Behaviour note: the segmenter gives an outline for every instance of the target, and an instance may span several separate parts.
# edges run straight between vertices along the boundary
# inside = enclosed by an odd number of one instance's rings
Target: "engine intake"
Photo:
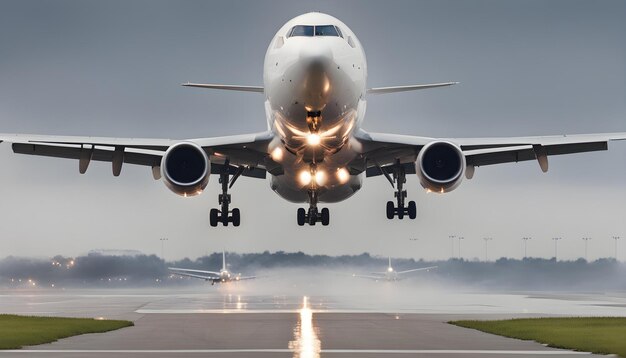
[[[167,187],[175,193],[182,196],[194,196],[199,194],[204,190],[208,183],[210,172],[210,162],[206,153],[199,145],[191,142],[181,142],[175,144],[168,148],[163,157],[161,163],[161,168],[163,180]]]
[[[442,193],[451,191],[457,188],[461,182],[466,166],[466,161],[461,149],[455,144],[445,141],[437,141],[426,144],[421,150],[417,158],[417,172],[421,185],[425,188],[433,192]]]

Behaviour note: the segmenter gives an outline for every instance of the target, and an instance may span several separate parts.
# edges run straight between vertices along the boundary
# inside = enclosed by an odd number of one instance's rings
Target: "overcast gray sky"
[[[265,130],[263,96],[251,93],[218,92],[179,87],[184,81],[261,85],[264,53],[272,36],[288,19],[309,11],[324,11],[344,21],[358,36],[367,53],[370,87],[460,80],[461,84],[451,88],[369,97],[365,130],[431,136],[505,136],[626,131],[626,1],[529,0],[519,1],[271,1],[49,1],[7,0],[0,2],[0,131],[10,133],[182,138],[236,134]],[[208,228],[207,212],[217,204],[218,184],[214,176],[203,196],[187,199],[174,195],[159,181],[152,181],[149,168],[125,166],[120,177],[114,178],[107,163],[92,163],[86,175],[79,175],[76,161],[13,155],[9,144],[0,144],[0,255],[76,255],[95,248],[140,250],[147,253],[160,253],[159,237],[169,237],[165,250],[167,258],[193,257],[224,248],[241,252],[278,250],[333,254],[366,252],[406,257],[445,258],[451,254],[449,235],[463,235],[462,256],[484,257],[482,237],[491,236],[490,256],[521,257],[521,236],[531,236],[528,255],[550,257],[554,251],[550,237],[560,236],[559,257],[574,258],[584,255],[583,235],[592,237],[589,258],[613,255],[613,235],[626,236],[626,144],[610,144],[611,151],[550,158],[550,173],[542,174],[536,162],[478,168],[475,177],[448,195],[425,194],[415,177],[408,178],[409,198],[418,202],[418,220],[388,221],[384,213],[385,201],[393,199],[393,191],[383,177],[367,179],[362,190],[350,200],[331,206],[331,227],[297,227],[295,206],[272,193],[267,182],[242,177],[232,191],[234,205],[242,209],[242,227]],[[620,253],[626,258],[626,237]]]

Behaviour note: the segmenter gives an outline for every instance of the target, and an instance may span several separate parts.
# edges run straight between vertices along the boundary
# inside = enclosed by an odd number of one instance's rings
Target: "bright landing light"
[[[312,178],[311,173],[307,170],[305,170],[301,172],[299,176],[300,183],[305,186],[310,184]]]
[[[337,171],[337,177],[340,183],[342,184],[346,183],[349,179],[349,173],[347,169],[343,168],[339,168]]]
[[[271,153],[271,157],[274,161],[278,162],[282,161],[283,157],[283,152],[281,148],[280,147],[276,147]]]
[[[317,134],[313,133],[314,134],[309,134],[307,137],[307,141],[309,145],[314,146],[315,146],[319,145],[321,141],[321,137]]]
[[[317,184],[318,185],[322,186],[325,184],[326,180],[326,176],[324,172],[322,171],[317,171],[315,175],[315,180]]]

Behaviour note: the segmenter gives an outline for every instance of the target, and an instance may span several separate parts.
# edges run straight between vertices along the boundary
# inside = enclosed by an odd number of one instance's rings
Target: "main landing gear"
[[[322,208],[321,211],[317,209],[318,195],[317,190],[313,189],[309,189],[308,191],[310,207],[309,205],[308,213],[304,208],[298,208],[297,213],[297,222],[299,226],[303,226],[307,223],[312,226],[316,224],[317,222],[321,222],[323,226],[329,225],[329,208]]]
[[[408,215],[409,219],[415,219],[417,215],[417,209],[415,201],[409,201],[407,206],[405,206],[405,200],[407,196],[406,190],[403,190],[403,186],[406,182],[406,175],[404,167],[402,165],[398,164],[391,167],[393,174],[393,180],[383,168],[382,171],[395,189],[394,196],[396,198],[397,206],[394,206],[394,201],[388,201],[386,205],[386,215],[389,220],[393,219],[396,215],[399,219],[403,219],[405,215]],[[394,187],[394,181],[396,185]]]
[[[243,173],[243,167],[240,167],[229,182],[229,164],[227,160],[219,177],[219,181],[222,186],[222,194],[219,194],[218,201],[221,207],[220,209],[212,208],[209,213],[209,218],[210,226],[215,227],[220,223],[227,227],[229,222],[236,226],[236,227],[240,225],[240,211],[238,208],[234,208],[229,212],[229,205],[231,202],[231,196],[228,192],[228,189],[232,187],[237,178]]]

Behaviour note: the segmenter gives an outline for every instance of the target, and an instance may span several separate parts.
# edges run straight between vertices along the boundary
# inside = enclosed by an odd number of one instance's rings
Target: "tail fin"
[[[222,270],[226,270],[226,265],[225,252],[225,248],[223,251],[223,261]]]
[[[389,261],[388,265],[388,268],[392,268],[391,263],[391,258],[390,255],[388,259],[389,259],[388,263]]]

